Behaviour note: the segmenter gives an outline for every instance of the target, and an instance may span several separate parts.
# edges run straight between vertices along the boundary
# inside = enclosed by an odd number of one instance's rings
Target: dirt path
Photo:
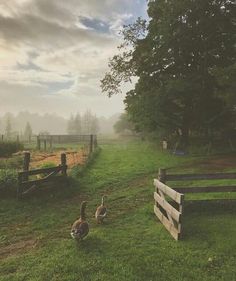
[[[37,240],[33,239],[27,239],[29,240],[24,240],[14,243],[11,244],[4,247],[0,248],[0,258],[5,258],[12,255],[21,254],[31,249],[36,247],[37,245]]]
[[[84,164],[85,161],[87,156],[86,157],[87,154],[82,151],[82,150],[78,152],[76,151],[60,151],[51,153],[43,152],[33,152],[31,158],[30,167],[35,168],[41,167],[42,166],[47,163],[52,163],[56,165],[59,165],[61,161],[61,153],[66,153],[67,159],[67,164],[69,168],[70,168],[78,164]]]

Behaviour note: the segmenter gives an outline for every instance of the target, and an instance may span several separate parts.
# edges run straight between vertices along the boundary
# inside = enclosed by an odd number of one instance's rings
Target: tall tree
[[[6,120],[5,133],[7,138],[10,138],[12,133],[12,124],[10,116],[7,116]]]
[[[98,119],[96,115],[93,115],[91,122],[91,132],[89,133],[93,134],[97,134],[99,131],[99,123]]]
[[[24,137],[27,141],[28,139],[30,143],[31,142],[31,138],[33,133],[32,128],[29,122],[27,122],[25,128],[24,133]]]
[[[110,70],[102,81],[102,90],[110,96],[117,93],[122,83],[128,81],[134,75],[139,77],[134,89],[128,92],[125,100],[126,108],[133,121],[142,129],[155,130],[163,130],[167,132],[180,132],[186,143],[190,130],[206,134],[211,130],[221,130],[232,119],[233,105],[227,96],[233,97],[232,91],[223,92],[217,71],[225,71],[235,65],[235,55],[234,16],[235,2],[228,0],[183,0],[179,1],[169,0],[154,0],[149,2],[148,11],[150,21],[145,31],[145,23],[139,19],[134,25],[126,26],[123,31],[124,39],[124,44],[120,46],[121,54],[112,58],[109,63]],[[227,81],[229,88],[231,83]]]
[[[81,121],[82,123],[81,117],[79,113],[77,113],[74,119],[74,134],[77,134],[78,135],[82,133],[82,126]]]
[[[71,115],[69,121],[68,119],[67,128],[67,133],[71,135],[74,134],[74,117],[75,116]]]
[[[82,118],[82,125],[84,134],[91,134],[91,126],[93,118],[93,116],[90,110],[87,110],[84,114]]]

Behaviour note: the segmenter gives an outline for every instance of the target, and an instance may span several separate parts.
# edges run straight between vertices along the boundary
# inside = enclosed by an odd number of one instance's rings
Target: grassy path
[[[38,281],[79,281],[83,280],[122,281],[159,281],[178,280],[182,281],[199,280],[213,281],[218,280],[234,280],[236,275],[236,223],[235,219],[236,209],[235,205],[221,206],[213,204],[199,208],[191,207],[185,222],[186,234],[185,241],[175,242],[153,215],[153,192],[152,179],[156,174],[159,167],[172,167],[172,171],[177,171],[180,166],[187,170],[193,170],[191,163],[197,159],[185,157],[181,158],[160,152],[154,147],[145,143],[131,143],[104,146],[102,151],[91,168],[84,175],[82,179],[60,192],[56,191],[22,202],[8,199],[0,200],[0,281],[17,281],[21,280]],[[77,245],[70,237],[70,225],[78,215],[80,202],[84,199],[88,200],[87,216],[91,227],[90,234],[81,244]],[[96,225],[93,216],[102,194],[108,194],[108,201],[109,215],[104,226]]]

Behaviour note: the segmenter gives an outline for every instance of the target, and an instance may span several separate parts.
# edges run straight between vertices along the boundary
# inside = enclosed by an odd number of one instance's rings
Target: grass
[[[180,157],[161,152],[154,146],[149,144],[136,142],[119,144],[104,145],[100,153],[90,168],[84,172],[83,177],[78,179],[73,179],[71,185],[66,187],[59,186],[49,192],[45,192],[24,201],[17,201],[13,199],[3,199],[0,203],[0,281],[17,281],[21,280],[40,281],[48,280],[72,281],[83,280],[87,281],[104,280],[124,281],[158,280],[162,281],[175,280],[187,281],[194,280],[208,281],[225,280],[234,280],[236,273],[235,265],[236,259],[236,223],[235,219],[236,207],[234,203],[225,205],[212,202],[207,204],[201,203],[189,203],[185,209],[186,217],[184,222],[185,232],[185,240],[178,242],[174,241],[162,225],[158,222],[153,213],[153,191],[152,180],[157,174],[158,167],[169,167],[173,172],[188,171],[200,171],[201,167],[200,163],[206,159],[187,156]],[[70,238],[70,225],[78,215],[80,202],[88,199],[87,217],[90,224],[90,234],[82,243],[78,244]],[[104,225],[97,225],[93,218],[96,207],[99,203],[102,194],[108,194],[107,203],[109,214]],[[203,194],[201,198],[208,198]]]

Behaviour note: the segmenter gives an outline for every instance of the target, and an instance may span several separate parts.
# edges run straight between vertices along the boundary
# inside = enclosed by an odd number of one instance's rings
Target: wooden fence
[[[61,177],[67,177],[67,173],[66,154],[64,153],[61,154],[61,162],[58,166],[54,167],[29,170],[30,158],[30,153],[27,151],[24,155],[23,171],[18,173],[18,185],[17,194],[18,198],[22,198],[23,197],[29,193],[39,188],[42,183],[45,183],[54,180],[56,175],[60,174],[61,172]],[[41,174],[45,175],[44,176],[44,177],[36,179],[30,180],[29,181],[29,176],[34,176],[39,175]]]
[[[185,195],[178,192],[177,192],[168,186],[161,182],[161,181],[160,177],[159,179],[154,179],[154,184],[155,188],[154,197],[155,203],[154,208],[154,212],[158,218],[174,238],[175,240],[179,240],[182,232],[182,227],[181,223],[183,211],[184,196]],[[167,196],[173,200],[177,206],[175,206],[169,202],[168,201],[165,196]]]
[[[154,208],[154,212],[158,218],[174,238],[176,240],[180,240],[183,236],[183,218],[184,196],[185,193],[195,193],[218,192],[236,192],[236,186],[231,185],[229,186],[204,186],[176,187],[172,188],[165,184],[168,181],[180,181],[203,180],[215,180],[236,179],[236,173],[226,173],[204,174],[167,174],[165,169],[159,169],[158,179],[154,179],[154,184],[155,188],[154,197],[155,203]],[[168,198],[164,197],[167,196]]]
[[[83,143],[88,144],[89,149],[90,153],[97,147],[97,136],[95,135],[38,135],[37,138],[37,149],[40,150],[41,150],[42,147],[45,151],[46,150],[48,146],[51,150],[53,146],[53,144],[78,143]]]

